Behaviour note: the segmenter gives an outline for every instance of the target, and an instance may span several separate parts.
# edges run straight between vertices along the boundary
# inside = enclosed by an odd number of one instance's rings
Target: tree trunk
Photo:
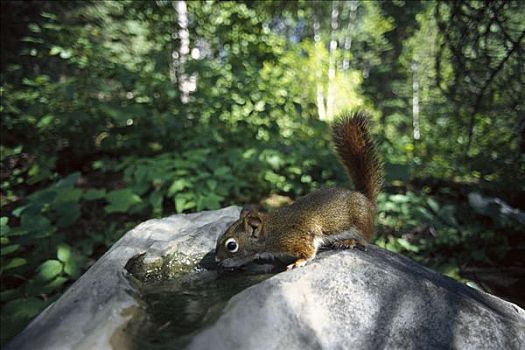
[[[322,72],[319,68],[316,72],[316,98],[317,102],[318,114],[320,120],[326,120],[326,111],[325,106],[323,89],[322,80]],[[314,39],[316,51],[319,51],[322,44],[321,39],[319,28],[320,30],[320,24],[315,16],[313,26]]]
[[[195,79],[191,79],[185,72],[185,66],[190,50],[190,40],[188,26],[188,22],[187,5],[185,0],[180,0],[173,3],[176,12],[177,18],[176,38],[179,40],[179,44],[177,48],[172,51],[172,67],[170,70],[172,80],[178,84],[181,103],[187,103],[189,100],[189,94]]]
[[[356,18],[356,14],[359,3],[356,1],[351,1],[349,2],[344,2],[345,6],[349,6],[348,20],[347,31],[347,35],[346,35],[343,48],[344,48],[344,55],[342,67],[342,70],[347,71],[350,67],[350,63],[352,40],[352,32],[355,24]]]
[[[413,140],[419,140],[421,136],[420,133],[420,116],[419,95],[418,66],[415,62],[411,64],[412,76],[412,106],[413,128]]]
[[[326,103],[327,106],[326,111],[326,118],[329,119],[333,118],[334,112],[335,93],[335,89],[334,82],[336,74],[336,59],[337,47],[338,43],[337,40],[338,18],[339,14],[338,5],[337,1],[332,2],[331,23],[331,38],[329,48],[329,58],[328,79],[328,83]]]

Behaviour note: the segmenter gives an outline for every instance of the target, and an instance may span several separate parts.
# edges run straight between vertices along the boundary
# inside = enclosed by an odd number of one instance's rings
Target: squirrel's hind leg
[[[365,240],[353,239],[346,239],[342,240],[339,240],[331,243],[332,247],[336,249],[351,249],[356,248],[363,251],[366,251],[367,242]]]

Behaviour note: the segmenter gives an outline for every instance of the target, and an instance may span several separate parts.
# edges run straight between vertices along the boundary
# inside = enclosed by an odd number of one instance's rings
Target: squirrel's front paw
[[[302,267],[306,265],[307,261],[308,260],[302,259],[298,259],[293,263],[289,265],[288,265],[286,269],[289,270],[296,268]]]

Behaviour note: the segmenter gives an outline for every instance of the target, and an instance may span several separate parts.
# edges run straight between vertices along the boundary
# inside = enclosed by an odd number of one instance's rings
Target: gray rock
[[[468,201],[471,207],[479,214],[495,218],[503,222],[508,222],[509,225],[525,225],[525,212],[524,212],[517,208],[513,208],[501,199],[484,196],[477,192],[472,192],[468,194]]]
[[[129,280],[125,277],[124,268],[129,259],[138,254],[146,252],[144,260],[152,264],[161,260],[163,256],[177,251],[184,252],[182,263],[190,265],[214,247],[217,238],[230,222],[238,218],[240,207],[229,207],[221,210],[184,215],[176,215],[162,219],[146,221],[127,233],[54,303],[37,316],[28,326],[7,345],[6,350],[41,349],[57,350],[64,349],[120,349],[128,346],[129,336],[122,334],[122,329],[140,309],[139,302],[134,296],[133,288]]]
[[[308,265],[303,268],[279,274],[234,296],[217,322],[194,338],[188,349],[432,349],[525,349],[525,312],[517,306],[485,293],[473,289],[423,267],[404,257],[370,245],[367,252],[356,250],[323,253]]]
[[[229,302],[217,321],[194,336],[188,349],[372,349],[383,348],[406,349],[447,348],[474,349],[525,349],[525,311],[496,297],[475,290],[429,270],[404,257],[370,245],[367,252],[356,250],[323,252],[312,262],[303,268],[278,274],[235,295]],[[20,334],[8,345],[7,349],[123,349],[132,347],[129,321],[140,316],[140,307],[132,285],[125,276],[124,267],[130,258],[145,252],[143,260],[146,264],[157,265],[166,254],[176,253],[181,264],[191,266],[214,247],[217,238],[231,221],[238,217],[239,208],[231,207],[220,210],[147,221],[128,233],[119,241],[56,302],[45,310]]]

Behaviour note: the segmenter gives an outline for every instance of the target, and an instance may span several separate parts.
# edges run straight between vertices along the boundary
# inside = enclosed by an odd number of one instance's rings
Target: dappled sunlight
[[[525,200],[524,75],[525,1],[474,2],[408,1],[135,1],[29,2],[1,0],[1,38],[0,219],[1,345],[5,344],[44,308],[54,302],[130,228],[150,218],[214,210],[234,205],[247,205],[269,212],[317,189],[333,186],[352,187],[333,149],[330,125],[345,111],[361,111],[371,116],[370,131],[384,164],[385,180],[378,202],[375,244],[408,256],[455,279],[523,304],[518,281],[522,280],[523,214]],[[475,192],[497,207],[482,211],[470,199]]]

